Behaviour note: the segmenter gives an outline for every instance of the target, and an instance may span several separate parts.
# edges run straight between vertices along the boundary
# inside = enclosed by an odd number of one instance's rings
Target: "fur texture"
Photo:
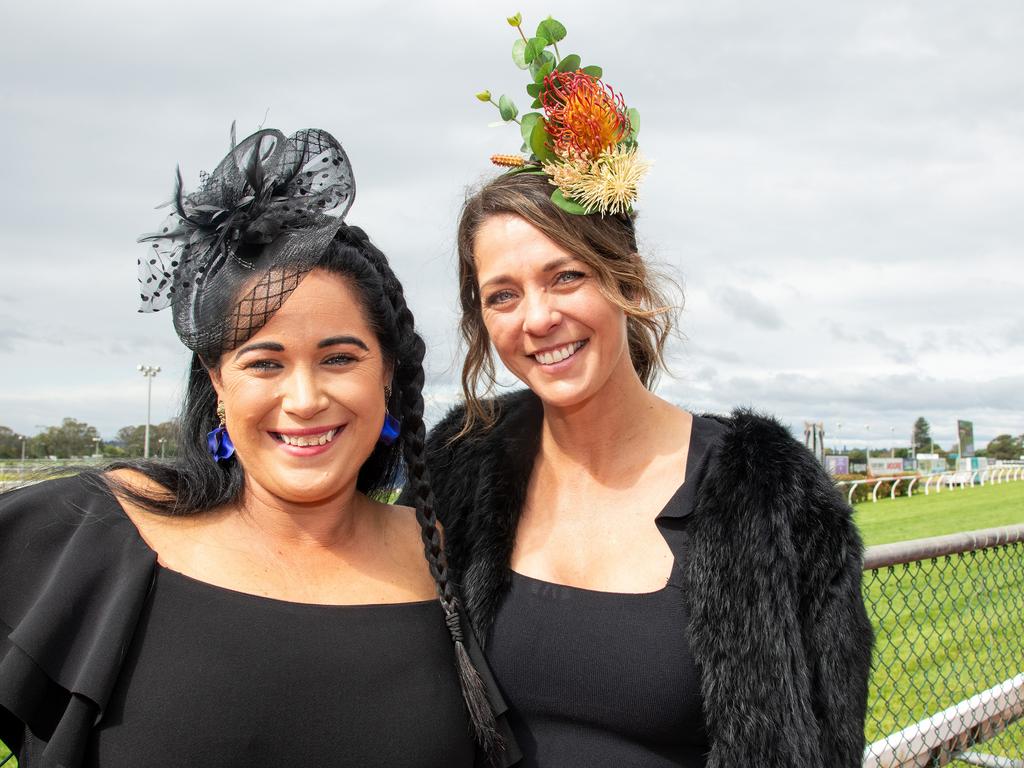
[[[722,421],[728,427],[697,493],[696,507],[687,520],[689,546],[673,553],[684,567],[691,622],[688,639],[702,680],[703,704],[711,745],[707,768],[853,768],[861,765],[872,632],[860,594],[862,545],[849,509],[814,457],[774,420],[741,409]],[[484,640],[509,582],[509,564],[519,515],[539,443],[542,406],[533,394],[525,390],[499,399],[496,426],[450,442],[462,424],[463,410],[457,407],[434,429],[428,442],[427,459],[450,562],[478,637]]]

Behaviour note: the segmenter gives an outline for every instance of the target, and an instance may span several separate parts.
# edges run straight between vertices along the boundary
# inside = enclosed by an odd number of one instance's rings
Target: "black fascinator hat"
[[[172,212],[158,231],[138,238],[153,245],[138,263],[141,312],[153,312],[172,306],[175,330],[184,344],[210,364],[226,351],[243,344],[265,324],[318,261],[342,225],[356,193],[350,161],[339,142],[326,131],[308,128],[286,138],[279,130],[261,130],[236,144],[232,127],[232,149],[211,174],[204,176],[199,190],[185,195],[179,169]]]

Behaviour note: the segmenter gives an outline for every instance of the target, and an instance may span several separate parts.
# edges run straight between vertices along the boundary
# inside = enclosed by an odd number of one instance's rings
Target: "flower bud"
[[[476,98],[482,102],[490,102],[492,98],[489,90],[484,90],[476,94]]]
[[[518,12],[513,16],[507,17],[507,21],[509,25],[516,28],[520,27],[522,20],[522,16],[520,12]]]

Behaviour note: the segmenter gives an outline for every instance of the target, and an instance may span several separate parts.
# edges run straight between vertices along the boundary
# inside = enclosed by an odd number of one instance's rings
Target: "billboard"
[[[904,472],[903,458],[873,457],[869,459],[868,473],[870,476],[879,477],[900,475]]]
[[[849,457],[845,455],[825,455],[825,465],[828,472],[833,475],[844,475],[850,473]]]
[[[973,423],[969,421],[957,420],[957,428],[959,448],[959,455],[962,457],[973,457],[975,453],[974,444],[973,427]]]

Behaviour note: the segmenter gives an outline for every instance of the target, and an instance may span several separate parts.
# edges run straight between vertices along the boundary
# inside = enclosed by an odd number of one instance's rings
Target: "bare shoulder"
[[[106,483],[125,511],[132,518],[141,513],[151,514],[139,500],[134,497],[140,496],[157,500],[170,499],[170,491],[140,471],[132,468],[120,468],[107,471],[102,476]]]
[[[392,546],[398,546],[407,547],[410,552],[415,551],[421,554],[423,550],[422,527],[417,517],[415,508],[410,506],[378,503],[378,512],[386,522],[385,535]],[[439,521],[436,525],[443,536],[443,529]]]
[[[155,504],[174,501],[170,490],[138,470],[129,468],[121,468],[105,472],[103,478],[126,514],[139,531],[145,541],[159,551],[156,545],[164,539],[167,532],[189,530],[208,522],[209,515],[176,515],[162,514],[147,506],[143,499],[152,500]]]

